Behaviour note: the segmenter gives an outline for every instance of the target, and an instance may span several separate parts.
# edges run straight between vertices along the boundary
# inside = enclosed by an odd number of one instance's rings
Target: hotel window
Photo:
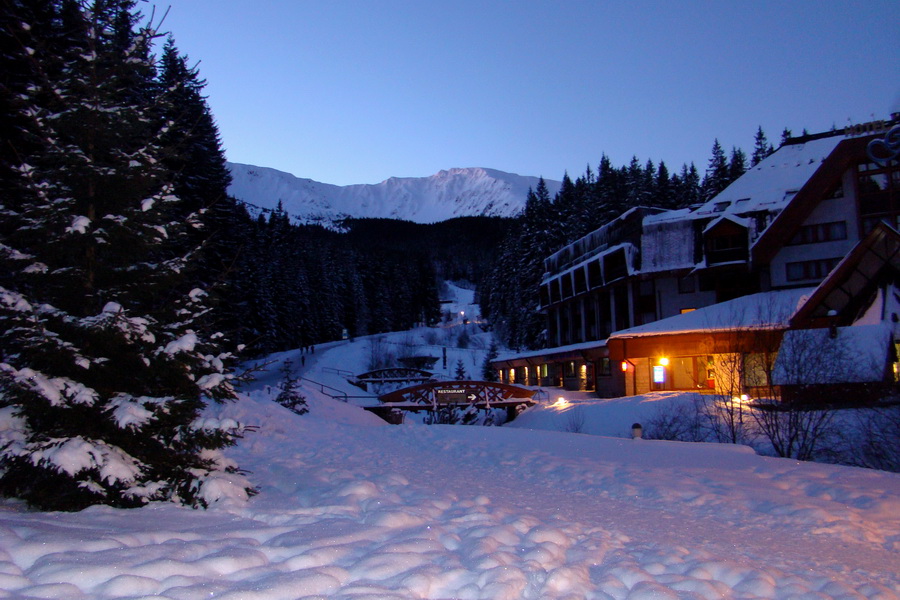
[[[562,297],[565,299],[574,296],[572,278],[572,273],[566,273],[561,277],[562,285]]]
[[[550,293],[550,303],[556,303],[561,301],[561,283],[559,278],[558,278],[551,281],[549,285]]]
[[[575,269],[573,273],[574,277],[574,282],[575,294],[584,293],[587,289],[586,279],[585,272],[584,268],[580,267]]]
[[[550,303],[550,288],[549,284],[544,284],[540,286],[540,296],[541,306],[548,306]]]
[[[886,166],[875,163],[866,163],[858,165],[856,182],[860,212],[863,218],[863,234],[867,233],[881,220],[891,223],[900,212],[900,199],[897,194],[900,189],[900,171],[897,161],[892,161]]]
[[[847,225],[846,221],[824,223],[801,226],[794,236],[787,245],[798,245],[831,241],[843,240],[847,240]]]
[[[618,249],[604,256],[604,271],[606,275],[607,282],[628,276],[628,272],[625,253],[623,249]]]
[[[589,262],[587,266],[588,282],[590,288],[600,287],[603,284],[599,259]]]
[[[817,280],[822,279],[840,262],[841,258],[831,258],[827,259],[821,259],[787,263],[786,268],[786,276],[788,281]]]
[[[693,293],[696,291],[696,281],[694,275],[689,275],[678,279],[678,292],[682,294]]]
[[[745,230],[740,233],[718,235],[712,235],[707,238],[707,259],[709,264],[747,260],[748,250],[747,234]]]
[[[611,365],[609,357],[602,357],[599,362],[599,369],[598,374],[602,376],[611,376]]]

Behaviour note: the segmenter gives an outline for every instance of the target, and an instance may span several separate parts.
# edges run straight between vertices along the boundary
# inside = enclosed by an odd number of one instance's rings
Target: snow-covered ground
[[[275,359],[294,359],[311,412],[301,417],[274,403],[277,364],[236,402],[211,409],[212,416],[234,417],[260,428],[228,453],[260,489],[249,502],[227,501],[202,512],[160,503],[133,511],[96,507],[75,514],[31,512],[17,502],[0,503],[0,598],[315,599],[625,599],[801,598],[900,599],[900,474],[763,457],[742,446],[635,440],[623,437],[653,402],[647,398],[598,403],[572,397],[559,405],[555,396],[505,427],[389,425],[349,402],[336,401],[321,391],[365,395],[336,372],[365,369],[371,347],[365,338],[318,347],[315,354],[283,353]],[[567,414],[580,405],[587,417],[582,430],[596,435],[566,433]],[[421,331],[385,336],[399,346],[434,334]],[[450,349],[448,363],[472,352]]]

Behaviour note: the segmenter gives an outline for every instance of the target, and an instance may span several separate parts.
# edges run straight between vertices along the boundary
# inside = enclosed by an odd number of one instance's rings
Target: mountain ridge
[[[268,167],[228,162],[233,180],[228,192],[242,202],[261,211],[274,210],[280,200],[285,211],[297,222],[333,225],[345,218],[384,218],[401,219],[419,223],[432,223],[464,216],[513,216],[524,208],[528,189],[537,187],[538,177],[524,176],[484,167],[453,168],[442,170],[428,177],[391,177],[377,184],[355,184],[340,186],[320,182]],[[557,192],[561,182],[544,179],[551,196]]]

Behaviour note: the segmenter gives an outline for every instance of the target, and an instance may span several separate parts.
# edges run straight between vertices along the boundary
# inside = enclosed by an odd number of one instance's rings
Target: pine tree
[[[769,143],[765,134],[759,125],[755,138],[754,150],[751,159],[751,167],[755,166],[774,152],[774,148]]]
[[[292,360],[285,360],[282,364],[281,371],[282,377],[278,385],[280,392],[274,400],[298,415],[303,415],[310,412],[305,397],[297,391],[299,386]]]
[[[639,206],[646,204],[649,197],[649,191],[646,186],[647,180],[645,174],[645,169],[641,165],[637,157],[633,156],[627,168],[625,178],[627,189],[627,197],[626,201],[628,208]]]
[[[617,217],[627,209],[626,200],[628,193],[621,173],[612,164],[608,156],[604,153],[599,164],[594,196],[597,200],[595,220],[591,223],[593,229]]]
[[[780,141],[782,146],[790,139],[793,135],[792,131],[789,128],[785,127],[782,132]]]
[[[482,380],[493,382],[497,381],[497,373],[492,363],[497,357],[499,353],[496,343],[492,341],[487,354],[482,365]]]
[[[700,203],[701,197],[700,176],[695,166],[692,162],[690,166],[683,164],[680,174],[677,177],[676,190],[675,194],[676,198],[676,208],[685,208]]]
[[[664,208],[669,209],[675,208],[675,192],[673,184],[673,180],[664,161],[660,161],[656,174],[654,186],[655,191],[653,205]]]
[[[149,26],[135,27],[139,17],[130,0],[98,0],[88,8],[74,2],[59,2],[54,40],[65,40],[60,67],[37,60],[26,61],[33,70],[17,115],[27,142],[14,149],[2,186],[14,192],[0,199],[0,271],[8,274],[0,283],[0,404],[12,417],[0,443],[0,494],[22,498],[40,509],[75,510],[99,503],[128,508],[156,500],[167,500],[204,507],[223,491],[246,497],[253,489],[217,450],[234,442],[244,429],[240,424],[199,418],[208,400],[223,401],[234,397],[228,366],[232,359],[201,326],[207,311],[207,292],[187,279],[195,253],[180,244],[184,224],[169,217],[180,201],[163,162],[162,135],[155,114],[155,70],[149,51],[155,33]],[[15,52],[33,57],[27,28],[22,26]],[[12,22],[28,24],[29,13],[20,4],[11,6]]]
[[[160,61],[159,87],[161,99],[161,118],[164,131],[162,139],[166,149],[165,164],[173,174],[175,191],[181,199],[182,210],[204,214],[218,203],[226,203],[231,176],[227,167],[217,128],[203,93],[206,83],[195,69],[188,66],[188,56],[179,54],[174,39],[170,36],[165,44]]]
[[[701,187],[702,191],[702,200],[706,201],[712,198],[725,189],[729,182],[729,167],[723,150],[717,138],[712,149],[712,155]]]
[[[739,148],[733,146],[728,168],[728,182],[729,184],[742,176],[747,170],[745,153]]]
[[[458,359],[455,369],[455,376],[456,380],[464,380],[468,379],[468,375],[463,362],[462,359]]]

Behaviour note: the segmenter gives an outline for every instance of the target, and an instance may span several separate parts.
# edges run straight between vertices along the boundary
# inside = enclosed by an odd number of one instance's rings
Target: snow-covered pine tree
[[[205,291],[184,279],[196,254],[179,243],[184,223],[170,219],[179,202],[161,153],[163,131],[155,114],[157,100],[150,49],[155,33],[149,25],[141,26],[132,0],[97,0],[91,4],[59,0],[42,3],[52,14],[56,41],[65,40],[54,54],[39,55],[26,3],[5,3],[3,63],[16,53],[30,80],[18,100],[22,144],[7,155],[0,209],[0,320],[0,492],[47,510],[77,510],[96,503],[132,508],[157,499],[204,507],[222,496],[245,497],[253,491],[247,480],[220,452],[245,430],[235,421],[201,418],[207,401],[234,398],[228,356],[199,324],[207,312]]]
[[[292,360],[285,360],[282,364],[281,371],[282,377],[278,385],[280,392],[274,400],[278,403],[299,415],[303,415],[309,412],[306,399],[298,390],[299,385]]]
[[[231,181],[231,175],[227,167],[217,128],[203,93],[206,83],[199,75],[196,69],[188,66],[188,57],[179,53],[171,35],[165,43],[160,60],[159,84],[161,97],[165,100],[161,104],[165,130],[161,136],[166,148],[164,160],[167,167],[173,174],[175,191],[182,200],[183,210],[202,214],[208,220],[207,211],[218,205],[229,205],[234,202],[227,197],[227,189]]]

